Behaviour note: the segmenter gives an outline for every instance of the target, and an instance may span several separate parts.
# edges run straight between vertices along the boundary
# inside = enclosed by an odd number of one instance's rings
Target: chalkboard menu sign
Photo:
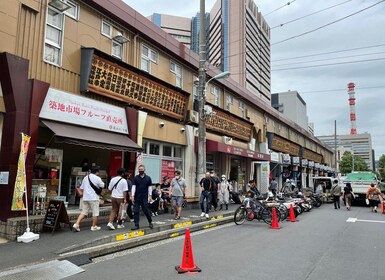
[[[55,229],[60,228],[60,223],[62,223],[69,224],[71,232],[73,230],[72,229],[66,209],[63,200],[50,200],[48,206],[45,217],[43,223],[43,228],[47,228],[52,229],[52,234],[54,233]]]

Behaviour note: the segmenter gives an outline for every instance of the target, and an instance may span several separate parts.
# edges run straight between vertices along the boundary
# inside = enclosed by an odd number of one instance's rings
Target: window
[[[171,157],[172,155],[172,146],[163,145],[163,156],[166,156]]]
[[[67,0],[66,4],[72,7],[64,12],[67,16],[76,20],[80,19],[79,18],[79,6],[75,3],[71,1]]]
[[[233,96],[229,95],[227,95],[226,98],[226,110],[230,111],[231,107],[232,104],[233,106]]]
[[[156,143],[150,143],[149,148],[149,154],[156,155],[160,155],[160,145]]]
[[[112,25],[108,23],[103,20],[102,22],[102,26],[101,30],[102,34],[110,38],[112,37]]]
[[[215,86],[211,86],[211,93],[214,97],[214,105],[219,106],[219,88]]]
[[[175,74],[176,78],[176,87],[182,88],[182,67],[178,64],[172,61],[170,63],[170,71]]]
[[[150,62],[152,62],[156,64],[158,63],[158,53],[147,46],[143,44],[141,50],[141,69],[145,71],[150,72]]]
[[[243,119],[245,116],[245,103],[241,101],[239,101],[239,107],[240,115]]]
[[[112,40],[112,56],[116,57],[120,59],[122,59],[123,55],[123,44],[120,43],[114,40]]]
[[[62,42],[63,30],[64,22],[64,18],[63,14],[57,12],[52,8],[48,6],[48,10],[47,14],[45,36],[44,59],[44,61],[54,64],[59,66],[61,64]]]

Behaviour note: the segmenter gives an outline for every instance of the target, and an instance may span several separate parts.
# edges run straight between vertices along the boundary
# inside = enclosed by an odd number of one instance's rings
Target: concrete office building
[[[374,170],[374,162],[372,150],[372,146],[371,135],[368,133],[359,134],[337,135],[336,139],[337,151],[343,152],[347,150],[352,152],[356,156],[361,157],[367,164],[370,170]],[[325,136],[315,136],[327,145],[334,149],[335,145],[335,135],[329,135]]]
[[[307,113],[306,103],[297,91],[289,91],[287,92],[276,93],[272,94],[271,102],[272,107],[276,109],[283,114],[288,118],[313,134],[314,132],[314,128],[310,131],[309,129],[309,125]]]

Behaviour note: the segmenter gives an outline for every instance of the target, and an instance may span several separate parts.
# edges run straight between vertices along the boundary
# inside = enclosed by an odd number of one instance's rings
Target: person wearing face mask
[[[135,230],[139,229],[139,216],[140,206],[146,216],[151,230],[153,227],[151,215],[148,207],[148,203],[151,199],[152,189],[152,182],[151,177],[145,174],[145,165],[139,165],[138,169],[140,173],[134,177],[133,183],[131,191],[131,199],[134,204],[134,221],[135,227],[131,230]]]
[[[185,179],[181,177],[181,172],[179,171],[175,171],[174,173],[175,177],[171,181],[169,194],[171,198],[171,202],[173,207],[175,211],[175,220],[179,220],[181,217],[182,206],[184,197],[187,190],[187,187]]]
[[[220,186],[219,191],[219,202],[220,206],[219,210],[223,210],[222,209],[224,203],[227,211],[228,210],[229,198],[229,189],[230,185],[228,181],[227,180],[225,175],[222,175],[221,178]]]
[[[201,189],[200,204],[201,210],[202,212],[201,217],[204,217],[209,218],[209,211],[211,208],[211,189],[213,185],[213,181],[210,176],[210,172],[206,172],[204,177],[200,182]],[[206,201],[206,206],[205,204]]]
[[[219,179],[216,175],[214,171],[211,171],[210,174],[211,179],[213,182],[213,184],[211,190],[211,195],[212,197],[211,202],[215,212],[216,210],[217,212],[218,200],[218,195],[220,187],[220,183]]]

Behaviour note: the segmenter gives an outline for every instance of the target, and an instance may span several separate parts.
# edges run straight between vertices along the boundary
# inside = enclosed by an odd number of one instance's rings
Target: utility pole
[[[336,172],[337,170],[337,166],[338,168],[337,163],[337,122],[335,119],[334,124],[334,134],[335,132],[334,137],[334,155],[335,167]]]
[[[198,164],[197,181],[204,177],[206,166],[206,128],[204,107],[205,105],[205,88],[206,72],[205,68],[206,56],[206,43],[205,20],[205,0],[200,0],[200,23],[199,46],[199,90],[198,94],[199,102],[199,112],[198,135]]]

